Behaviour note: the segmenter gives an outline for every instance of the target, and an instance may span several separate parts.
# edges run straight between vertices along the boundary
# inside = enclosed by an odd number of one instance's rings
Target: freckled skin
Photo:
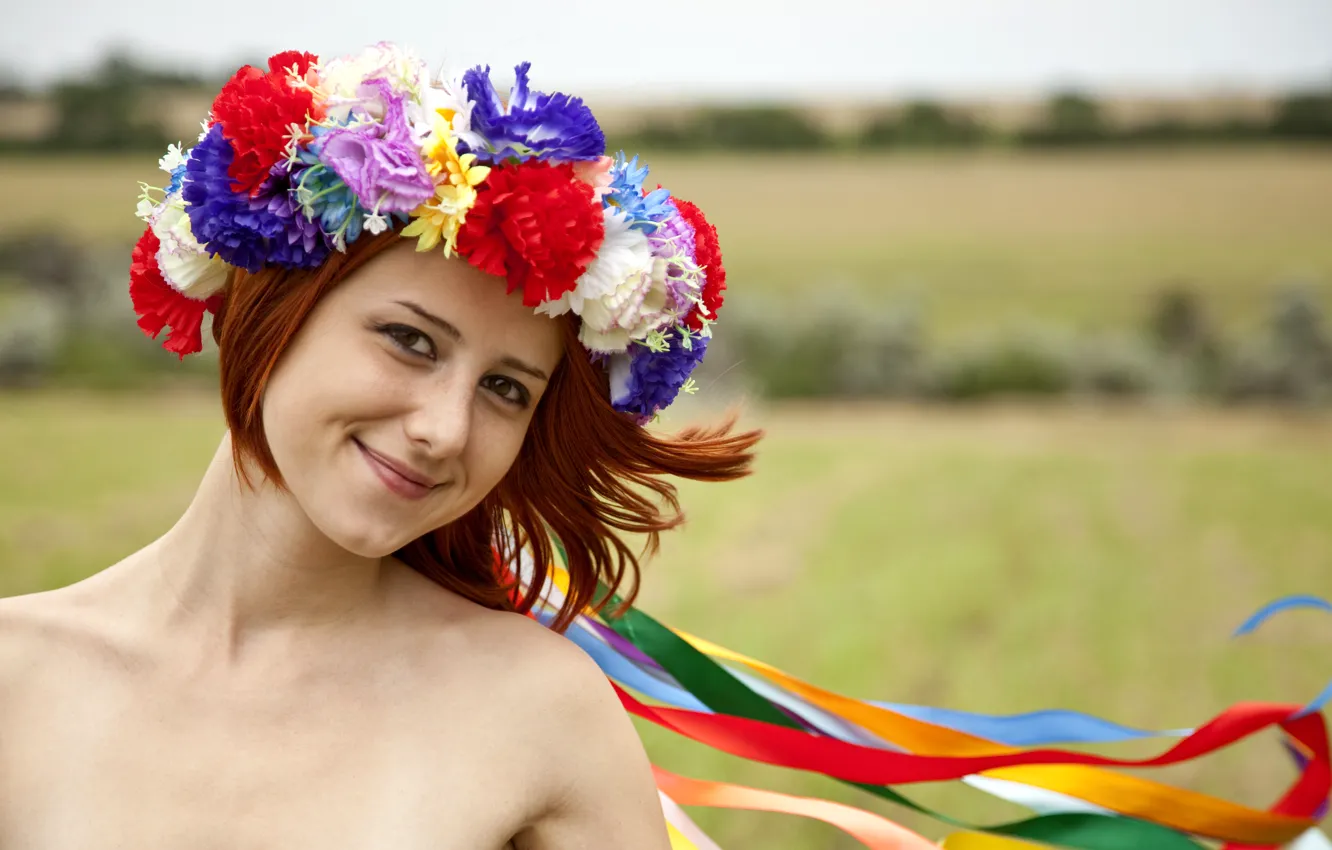
[[[189,511],[170,533],[89,579],[63,589],[0,601],[0,846],[10,850],[212,850],[448,850],[669,847],[648,763],[637,734],[598,668],[570,641],[521,616],[486,610],[426,580],[390,555],[403,544],[464,514],[495,486],[513,462],[546,383],[511,363],[552,375],[562,355],[558,327],[505,293],[503,284],[456,260],[416,253],[406,243],[386,250],[325,296],[280,361],[263,398],[264,431],[290,492],[238,490],[225,437]],[[403,463],[435,485],[424,498],[406,499],[388,489],[356,443]],[[397,301],[408,301],[454,325],[462,339],[454,339]]]
[[[516,456],[546,382],[499,363],[507,355],[551,375],[563,348],[556,324],[506,293],[503,283],[462,262],[445,260],[440,253],[417,254],[406,241],[382,254],[322,299],[279,363],[263,398],[266,437],[290,490],[305,515],[330,538],[349,551],[373,556],[392,552],[406,542],[456,519],[475,505],[501,480]],[[372,474],[351,438],[414,468],[440,485],[428,498],[409,503],[387,492]],[[464,336],[460,343],[399,302],[409,302],[451,323]],[[519,384],[529,400],[521,407],[507,403],[518,391]]]

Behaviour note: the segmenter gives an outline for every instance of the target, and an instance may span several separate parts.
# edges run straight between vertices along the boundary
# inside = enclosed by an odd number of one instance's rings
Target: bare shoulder
[[[553,728],[575,721],[599,703],[602,709],[622,712],[610,683],[592,658],[568,637],[553,631],[531,618],[513,613],[482,610],[468,626],[466,639],[468,655],[475,659],[479,676],[496,689],[494,697],[507,700],[530,716],[523,717],[524,725],[543,737],[549,736]]]
[[[0,598],[0,680],[11,682],[14,677],[36,666],[45,650],[61,642],[61,637],[68,632],[69,619],[66,602],[59,590]]]
[[[566,742],[579,740],[580,733],[608,733],[619,738],[618,743],[639,744],[636,732],[609,679],[591,657],[569,637],[553,631],[533,619],[515,614],[487,611],[474,632],[478,658],[487,670],[499,671],[495,685],[508,691],[509,704],[521,707],[523,722],[535,737],[540,738],[553,759],[562,759],[571,755],[564,747]]]
[[[80,643],[77,624],[66,594],[56,590],[13,597],[0,598],[0,729],[6,728],[21,706],[41,691],[41,682],[52,675],[54,670],[68,667],[63,662]]]
[[[101,663],[113,658],[119,661],[128,644],[124,628],[118,628],[101,601],[101,573],[89,579],[58,589],[16,596],[0,598],[0,692],[4,692],[4,685],[12,686],[68,671],[77,664],[86,662]]]
[[[543,850],[566,847],[636,847],[666,850],[669,844],[654,777],[641,739],[612,685],[593,659],[572,640],[522,616],[501,614],[508,619],[492,623],[504,661],[515,674],[509,683],[520,697],[522,733],[540,760],[538,770],[546,784],[541,793],[546,803],[514,839],[517,850]]]
[[[400,577],[404,590],[400,621],[410,618],[424,625],[435,637],[426,649],[439,663],[453,665],[459,656],[470,658],[486,679],[499,687],[512,684],[528,692],[529,697],[523,704],[543,704],[543,700],[532,700],[536,687],[554,699],[566,694],[583,693],[585,684],[598,685],[611,694],[609,684],[593,660],[570,639],[549,629],[533,618],[515,613],[488,609],[442,588],[405,567]]]

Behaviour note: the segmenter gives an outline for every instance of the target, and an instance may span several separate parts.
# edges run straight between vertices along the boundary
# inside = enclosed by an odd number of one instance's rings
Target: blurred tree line
[[[63,79],[45,91],[33,91],[11,78],[0,77],[0,105],[47,99],[54,110],[54,120],[45,132],[33,138],[0,136],[0,151],[11,153],[161,151],[170,143],[180,141],[164,129],[161,110],[155,108],[160,97],[169,92],[215,92],[225,81],[225,77],[147,67],[126,54],[112,53],[88,74]]]
[[[635,130],[611,135],[609,149],[788,151],[828,149],[862,150],[967,147],[1002,145],[1038,148],[1185,143],[1230,143],[1260,140],[1332,142],[1332,84],[1321,89],[1291,92],[1277,99],[1269,117],[1202,121],[1164,118],[1128,126],[1107,119],[1106,108],[1087,92],[1056,92],[1029,126],[1004,130],[988,125],[959,106],[923,99],[879,111],[850,131],[830,128],[808,110],[786,105],[703,106],[649,119]],[[0,152],[160,150],[173,140],[164,129],[159,100],[168,92],[214,93],[225,78],[149,68],[122,54],[113,54],[90,73],[62,81],[43,93],[26,89],[14,79],[0,76],[0,108],[7,102],[46,99],[54,106],[55,118],[45,133],[35,138],[0,137]]]
[[[998,325],[982,334],[951,341],[931,341],[922,313],[908,302],[872,304],[854,296],[824,297],[796,303],[751,297],[728,303],[725,332],[713,341],[698,382],[706,388],[713,379],[730,381],[763,397],[972,402],[1001,397],[1156,399],[1192,399],[1224,404],[1258,404],[1321,407],[1332,405],[1332,333],[1314,290],[1295,282],[1274,291],[1266,320],[1240,336],[1219,331],[1198,288],[1174,281],[1163,285],[1144,307],[1139,327],[1102,332],[1035,318]]]
[[[609,147],[617,149],[790,151],[828,149],[864,150],[1003,146],[1041,148],[1140,145],[1182,143],[1201,144],[1267,141],[1332,142],[1332,84],[1325,90],[1291,93],[1276,100],[1270,119],[1227,118],[1208,122],[1162,119],[1126,126],[1108,120],[1103,107],[1091,94],[1061,91],[1048,99],[1040,116],[1030,125],[1011,131],[989,126],[963,108],[930,100],[916,100],[874,116],[855,132],[838,132],[825,128],[804,110],[780,105],[707,107],[670,120],[649,120],[636,133],[617,136]]]
[[[719,379],[770,398],[898,399],[967,402],[1002,396],[1153,398],[1194,398],[1218,402],[1332,406],[1332,333],[1313,289],[1294,283],[1274,291],[1266,321],[1241,335],[1222,333],[1197,286],[1167,281],[1144,307],[1139,326],[1099,333],[1049,320],[997,325],[981,336],[945,341],[930,340],[926,319],[906,301],[870,301],[857,293],[820,293],[804,301],[738,292],[727,300],[725,331],[714,339],[698,381],[706,388]],[[216,384],[215,355],[206,330],[204,355],[178,362],[134,325],[125,282],[130,246],[93,247],[50,232],[0,236],[0,387],[60,385],[106,389],[160,388],[165,382]]]

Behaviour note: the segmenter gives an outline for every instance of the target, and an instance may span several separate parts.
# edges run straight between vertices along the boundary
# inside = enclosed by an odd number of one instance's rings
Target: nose
[[[455,375],[442,382],[430,382],[420,387],[416,402],[404,419],[405,435],[422,453],[439,460],[455,458],[462,454],[469,440],[473,417],[475,388],[472,383]]]

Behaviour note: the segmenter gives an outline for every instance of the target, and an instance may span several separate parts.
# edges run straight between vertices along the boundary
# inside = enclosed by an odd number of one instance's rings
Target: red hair
[[[619,594],[627,606],[637,597],[641,558],[618,536],[622,533],[645,535],[644,556],[656,552],[660,533],[684,522],[676,491],[666,476],[717,482],[747,475],[760,431],[733,433],[734,416],[711,428],[689,428],[672,437],[654,434],[611,407],[607,376],[578,341],[576,318],[560,316],[566,352],[539,404],[515,462],[496,488],[466,515],[404,546],[394,555],[434,582],[487,608],[528,614],[546,582],[554,554],[552,537],[563,548],[569,577],[568,593],[550,628],[562,633],[584,608],[603,609],[610,596],[594,599],[599,581],[615,594],[629,581],[629,592]],[[274,368],[321,297],[373,257],[401,240],[396,232],[363,237],[313,270],[266,268],[255,274],[235,269],[213,323],[213,335],[219,347],[222,402],[233,443],[233,461],[241,480],[250,485],[243,461],[249,458],[278,488],[286,488],[262,429],[261,397]],[[529,547],[536,567],[527,591],[522,593],[510,569],[523,546]]]

